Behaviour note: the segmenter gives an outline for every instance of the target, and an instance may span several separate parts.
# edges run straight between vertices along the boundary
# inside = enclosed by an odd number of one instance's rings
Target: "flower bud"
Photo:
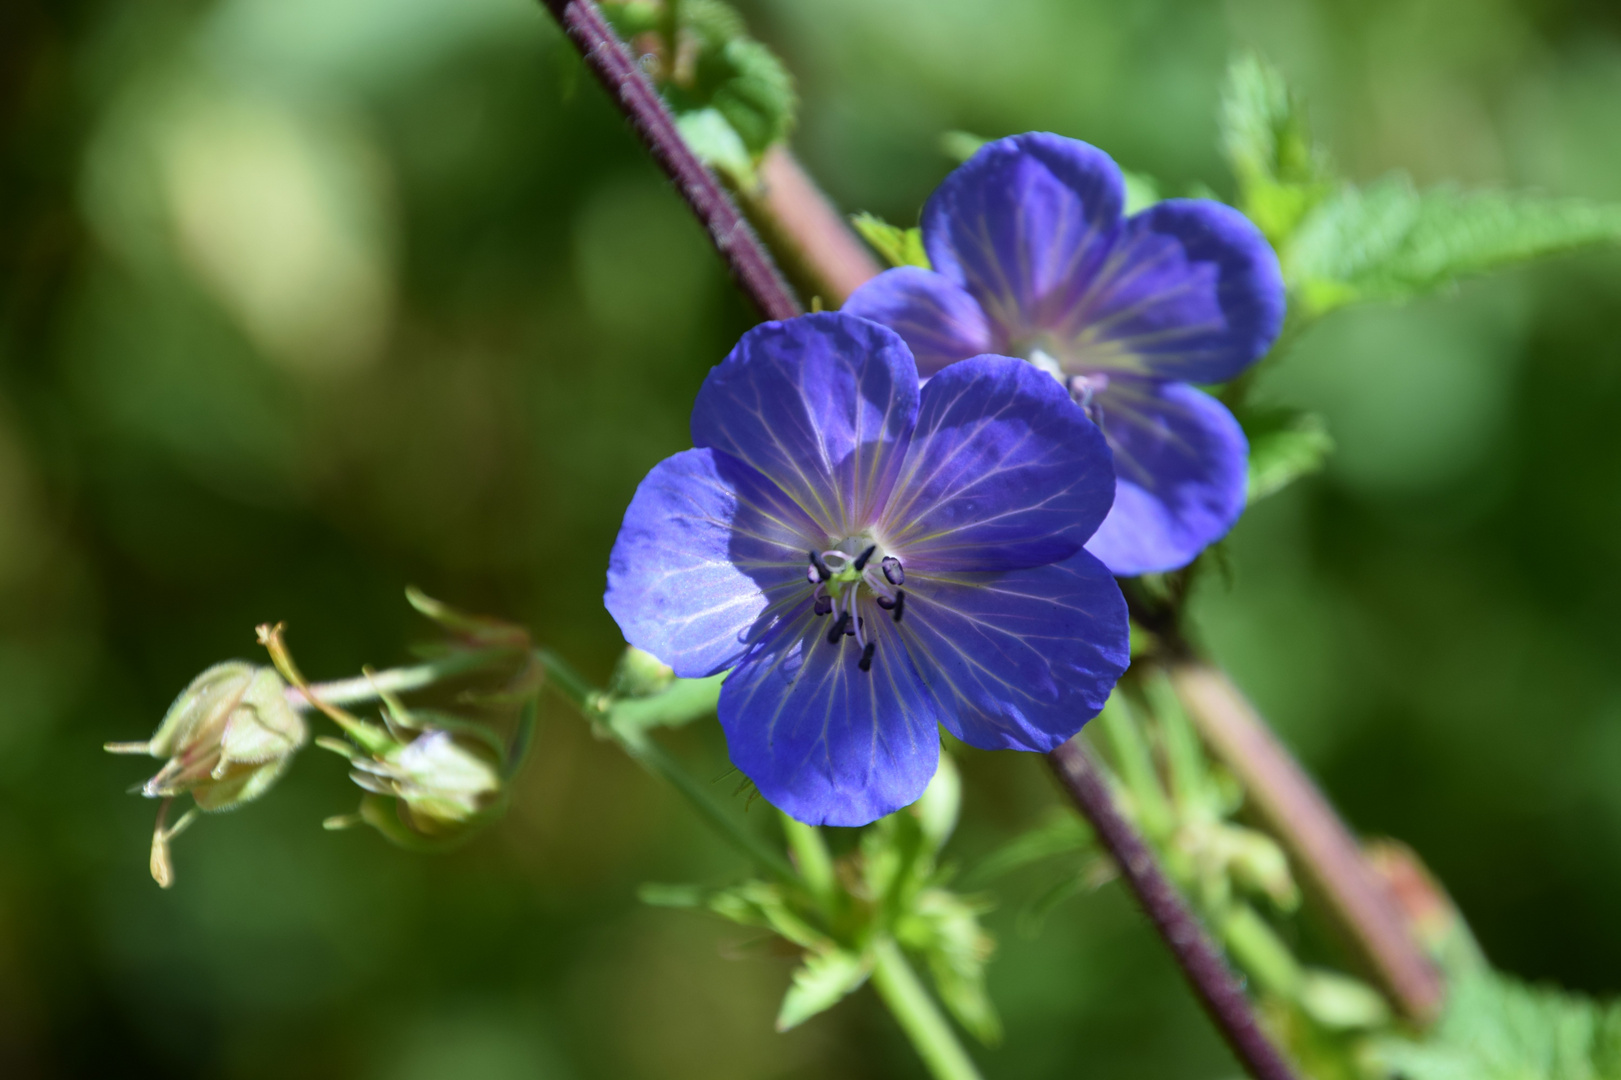
[[[488,756],[458,741],[448,730],[430,728],[380,758],[354,757],[352,779],[367,791],[400,799],[400,817],[415,831],[427,837],[440,837],[471,825],[498,801],[502,786],[499,768]]]
[[[287,701],[284,683],[274,670],[235,660],[217,665],[202,673],[177,697],[149,742],[106,743],[105,750],[120,754],[146,754],[167,760],[157,773],[138,789],[143,796],[166,800],[154,836],[153,877],[166,887],[172,880],[166,844],[190,821],[190,813],[171,829],[163,824],[169,800],[190,792],[199,810],[210,812],[232,809],[261,796],[274,784],[308,736],[306,723]]]
[[[173,703],[151,740],[145,743],[110,743],[105,748],[112,753],[145,753],[168,761],[139,791],[148,798],[170,798],[190,791],[199,808],[207,812],[229,809],[255,799],[270,788],[308,737],[305,722],[286,700],[284,683],[274,670],[236,661],[218,664],[199,675]]]

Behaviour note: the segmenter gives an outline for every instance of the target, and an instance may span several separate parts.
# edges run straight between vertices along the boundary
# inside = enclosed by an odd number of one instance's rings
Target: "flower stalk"
[[[871,979],[873,986],[914,1046],[935,1080],[980,1080],[980,1073],[955,1036],[947,1020],[937,1007],[893,940],[885,938],[874,943],[872,947],[875,958]]]
[[[660,167],[664,170],[704,227],[745,293],[768,319],[786,319],[802,313],[799,301],[727,192],[682,139],[670,112],[648,78],[591,0],[545,0],[546,6]]]
[[[1047,755],[1053,771],[1112,856],[1143,909],[1172,952],[1183,973],[1236,1056],[1255,1080],[1295,1080],[1296,1074],[1260,1028],[1240,983],[1181,895],[1161,870],[1144,840],[1125,819],[1084,744],[1077,737]]]

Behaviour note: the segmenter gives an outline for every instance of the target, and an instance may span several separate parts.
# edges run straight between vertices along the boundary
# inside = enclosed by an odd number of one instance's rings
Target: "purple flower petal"
[[[1105,153],[1083,142],[1044,133],[1030,133],[990,142],[946,179],[926,203],[922,217],[923,242],[935,270],[974,295],[990,317],[1016,339],[1036,334],[1044,321],[1044,313],[1053,300],[1063,301],[1074,281],[1087,279],[1109,250],[1120,224],[1124,187],[1118,167]]]
[[[1096,371],[1132,373],[1190,382],[1220,382],[1234,377],[1268,350],[1281,328],[1285,304],[1283,283],[1277,257],[1260,231],[1239,211],[1214,201],[1177,199],[1164,201],[1129,219],[1109,256],[1087,279],[1078,279],[1068,305],[1042,317],[1065,370],[1080,374]]]
[[[1113,509],[1086,547],[1119,576],[1168,571],[1186,565],[1203,549],[1226,534],[1241,515],[1246,499],[1248,443],[1238,422],[1220,402],[1187,384],[1115,377],[1096,400],[1104,430],[1113,453],[1118,482]]]
[[[1021,360],[984,355],[949,366],[923,387],[916,429],[896,479],[895,494],[879,526],[887,551],[899,556],[909,573],[913,567],[946,571],[998,571],[1064,560],[1080,549],[1102,521],[1113,498],[1114,484],[1108,449],[1100,433],[1053,378]]]
[[[951,363],[981,354],[1006,352],[1006,344],[1002,343],[978,302],[963,289],[940,274],[916,267],[902,267],[885,271],[856,289],[839,310],[880,323],[898,332],[912,351],[920,376],[927,378]]]
[[[806,590],[804,568],[809,548],[822,542],[821,530],[757,471],[712,449],[693,449],[672,456],[655,467],[636,490],[611,554],[605,603],[629,643],[658,657],[683,678],[713,675],[734,665],[752,641],[759,640],[784,610],[801,601]]]
[[[1051,750],[1076,733],[1101,708],[1129,662],[1127,609],[1119,588],[1103,564],[1084,551],[1063,562],[996,575],[908,576],[907,613],[900,628],[915,667],[929,673],[927,684],[939,701],[945,727],[968,744],[986,749]]]
[[[694,445],[718,449],[753,467],[779,487],[814,520],[827,536],[850,535],[868,526],[882,506],[916,414],[918,385],[915,365],[902,339],[891,330],[844,313],[824,313],[760,325],[749,331],[723,362],[711,370],[697,396],[691,423]]]
[[[892,621],[869,600],[861,603],[865,629],[876,648],[871,671],[860,671],[856,660],[861,650],[854,636],[842,636],[838,644],[827,643],[830,618],[811,616],[808,602],[778,634],[763,642],[726,678],[717,707],[732,762],[753,781],[767,800],[803,823],[861,826],[917,800],[939,762],[938,711],[911,665]]]

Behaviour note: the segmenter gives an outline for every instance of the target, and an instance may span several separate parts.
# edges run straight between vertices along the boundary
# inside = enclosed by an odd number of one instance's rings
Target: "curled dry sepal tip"
[[[728,671],[717,706],[732,761],[772,803],[807,824],[863,825],[917,800],[937,768],[940,725],[975,747],[1048,751],[1073,735],[1101,706],[1128,662],[1126,606],[1110,573],[1083,547],[1108,512],[1116,486],[1103,438],[1055,381],[1024,362],[990,355],[952,366],[920,388],[912,353],[897,333],[864,319],[830,312],[762,325],[749,332],[702,384],[691,421],[695,448],[662,461],[638,487],[611,555],[606,603],[628,640],[691,679]]]

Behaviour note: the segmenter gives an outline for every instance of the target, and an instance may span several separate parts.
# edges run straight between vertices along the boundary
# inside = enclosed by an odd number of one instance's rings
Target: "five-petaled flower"
[[[893,330],[844,314],[831,312],[757,327],[707,376],[691,417],[694,446],[656,465],[635,493],[611,556],[606,603],[630,643],[659,657],[684,678],[730,671],[717,706],[732,760],[769,800],[803,822],[862,825],[916,800],[936,769],[939,725],[975,747],[1048,751],[1097,713],[1128,662],[1126,605],[1106,567],[1083,548],[1111,505],[1115,482],[1103,438],[1055,381],[1024,362],[991,355],[952,365],[921,388],[911,351]]]
[[[858,289],[842,309],[895,328],[910,345],[925,379],[964,359],[992,353],[1023,358],[1055,376],[1104,431],[1114,455],[1118,484],[1113,510],[1087,547],[1119,575],[1166,571],[1184,565],[1234,525],[1246,499],[1247,443],[1239,424],[1219,402],[1188,384],[1229,381],[1266,352],[1282,326],[1284,290],[1277,259],[1259,230],[1236,210],[1210,200],[1171,199],[1124,218],[1122,173],[1106,154],[1084,143],[1041,132],[990,142],[945,180],[928,201],[922,215],[923,244],[934,270],[907,267],[887,271]]]

